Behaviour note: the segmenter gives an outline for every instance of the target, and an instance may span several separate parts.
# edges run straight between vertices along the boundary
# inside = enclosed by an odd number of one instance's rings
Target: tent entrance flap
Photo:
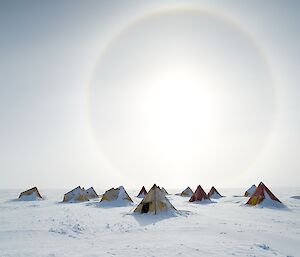
[[[148,213],[150,205],[150,203],[147,203],[143,204],[143,205],[141,213]]]

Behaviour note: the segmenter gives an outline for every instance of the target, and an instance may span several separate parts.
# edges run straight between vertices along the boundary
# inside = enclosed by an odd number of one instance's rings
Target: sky
[[[113,1],[0,1],[0,143],[0,188],[26,188],[32,186],[43,188],[70,188],[80,185],[85,187],[108,188],[123,185],[129,188],[149,187],[154,183],[170,188],[184,188],[188,186],[247,187],[262,180],[271,187],[300,187],[300,152],[298,148],[300,141],[300,89],[299,84],[300,52],[300,5],[298,1]]]

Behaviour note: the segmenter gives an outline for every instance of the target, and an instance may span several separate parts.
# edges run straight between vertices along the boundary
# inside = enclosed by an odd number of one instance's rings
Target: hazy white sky
[[[244,187],[262,180],[269,186],[299,186],[300,142],[300,102],[299,72],[300,64],[300,4],[296,1],[225,1],[88,1],[56,1],[52,2],[28,1],[0,1],[0,120],[0,188],[22,188],[34,185],[46,188],[68,188],[78,185],[87,186],[92,185],[103,188],[121,185],[133,188],[157,183],[168,188],[192,186]]]

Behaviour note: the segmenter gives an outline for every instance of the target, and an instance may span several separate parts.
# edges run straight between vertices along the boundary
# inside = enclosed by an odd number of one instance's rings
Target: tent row
[[[66,193],[63,198],[63,202],[74,202],[87,201],[90,199],[98,198],[99,197],[93,187],[90,187],[90,188],[86,190],[82,187],[79,186]],[[36,186],[32,188],[27,190],[21,193],[20,194],[18,198],[21,200],[27,201],[34,200],[42,200],[43,198],[40,193]]]
[[[148,193],[144,186],[142,188],[136,197],[142,198],[142,200],[135,209],[134,212],[141,213],[151,213],[156,214],[160,212],[172,210],[176,210],[167,197],[168,193],[165,189],[154,184]],[[244,194],[245,197],[250,197],[246,204],[249,205],[255,205],[263,203],[265,201],[274,201],[280,203],[282,202],[261,182],[257,188],[254,184]],[[188,187],[179,194],[176,194],[185,197],[190,197],[189,202],[211,201],[211,199],[217,199],[223,197],[213,186],[207,194],[199,184],[194,193],[190,187]],[[99,196],[96,192],[93,187],[86,190],[82,187],[79,186],[63,195],[63,202],[77,202],[88,201],[91,199],[99,198]],[[133,203],[133,201],[122,185],[121,187],[108,189],[102,196],[100,202],[122,202]],[[43,199],[36,186],[21,193],[18,199],[25,200],[30,200]]]

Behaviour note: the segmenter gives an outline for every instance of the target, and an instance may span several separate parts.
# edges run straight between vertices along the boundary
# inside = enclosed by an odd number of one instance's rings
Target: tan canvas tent
[[[37,200],[42,199],[42,197],[37,188],[38,187],[34,187],[32,188],[27,190],[21,193],[20,192],[19,199],[22,200]]]
[[[98,198],[99,197],[97,193],[96,192],[93,187],[88,188],[90,189],[85,190],[85,192],[86,196],[90,199]]]
[[[257,188],[256,185],[252,185],[249,189],[245,191],[244,195],[245,197],[249,197],[255,192]]]
[[[106,191],[102,197],[100,201],[100,202],[107,201],[126,201],[133,202],[132,200],[126,191],[123,186],[121,186],[117,188],[112,188]]]
[[[144,197],[147,193],[147,192],[144,186],[143,186],[138,195],[136,196],[139,198],[144,198]]]
[[[180,193],[181,196],[186,197],[191,197],[193,194],[193,192],[191,188],[189,187],[188,187]]]
[[[158,187],[154,184],[150,191],[146,194],[144,198],[134,211],[134,212],[139,213],[146,213],[157,214],[161,212],[164,212],[172,210],[176,210],[175,208],[166,197],[159,187]]]
[[[63,202],[78,202],[89,201],[89,200],[85,192],[84,188],[82,188],[79,186],[70,191],[65,194],[64,195]]]
[[[210,190],[208,194],[208,197],[214,199],[218,199],[222,197],[223,197],[217,190],[214,186],[210,189]]]

